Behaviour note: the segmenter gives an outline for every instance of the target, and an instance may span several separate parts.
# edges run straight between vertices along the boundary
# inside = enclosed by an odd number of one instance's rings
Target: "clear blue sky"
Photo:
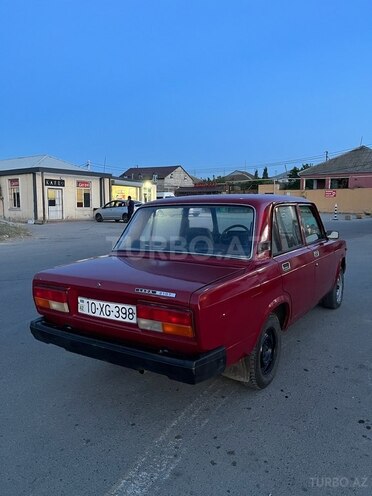
[[[284,163],[294,166],[289,159],[312,158],[314,164],[325,151],[336,152],[359,146],[362,136],[364,144],[372,144],[372,1],[222,0],[0,0],[0,112],[0,159],[44,153],[53,155],[79,165],[89,160],[94,164],[106,164],[106,170],[119,174],[132,165],[146,166],[182,164],[190,173],[205,177],[227,173],[237,168],[251,171],[268,163],[270,175],[284,171]]]

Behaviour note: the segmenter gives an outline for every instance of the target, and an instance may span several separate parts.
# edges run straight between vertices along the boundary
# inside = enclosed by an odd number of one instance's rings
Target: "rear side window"
[[[272,252],[273,256],[291,251],[303,245],[302,242],[301,232],[297,215],[296,206],[291,205],[275,207],[273,219],[272,240]]]
[[[313,211],[311,206],[307,205],[302,205],[304,206],[300,206],[301,220],[302,226],[304,230],[305,234],[306,243],[309,244],[313,243],[325,237],[323,233],[320,225]]]

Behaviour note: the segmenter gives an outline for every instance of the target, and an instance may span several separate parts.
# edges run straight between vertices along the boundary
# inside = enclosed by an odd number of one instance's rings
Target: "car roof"
[[[312,203],[305,198],[294,196],[266,194],[226,194],[220,195],[197,195],[166,198],[160,200],[156,200],[148,203],[145,205],[178,205],[183,204],[199,206],[206,204],[243,204],[250,205],[256,208],[259,207],[263,207],[275,203]]]

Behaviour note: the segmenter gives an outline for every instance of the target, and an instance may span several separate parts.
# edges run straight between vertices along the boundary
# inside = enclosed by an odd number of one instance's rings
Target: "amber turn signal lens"
[[[154,305],[149,305],[141,304],[137,306],[138,324],[139,329],[153,331],[176,336],[189,337],[193,337],[194,333],[192,325],[192,315],[189,310],[168,308],[158,307]]]
[[[193,337],[193,330],[191,326],[178,325],[176,324],[163,323],[163,331],[165,334],[178,335],[178,336]]]
[[[50,288],[38,287],[34,287],[34,298],[35,304],[38,309],[47,309],[65,313],[69,313],[69,308],[67,300],[67,294],[66,290],[59,290]]]

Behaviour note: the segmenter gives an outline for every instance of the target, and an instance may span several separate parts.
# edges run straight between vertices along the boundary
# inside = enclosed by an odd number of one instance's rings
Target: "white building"
[[[61,160],[47,155],[33,156],[0,160],[0,218],[13,221],[22,222],[32,221],[37,222],[46,222],[50,220],[62,220],[93,219],[93,208],[99,207],[111,199],[111,174],[96,173]]]

